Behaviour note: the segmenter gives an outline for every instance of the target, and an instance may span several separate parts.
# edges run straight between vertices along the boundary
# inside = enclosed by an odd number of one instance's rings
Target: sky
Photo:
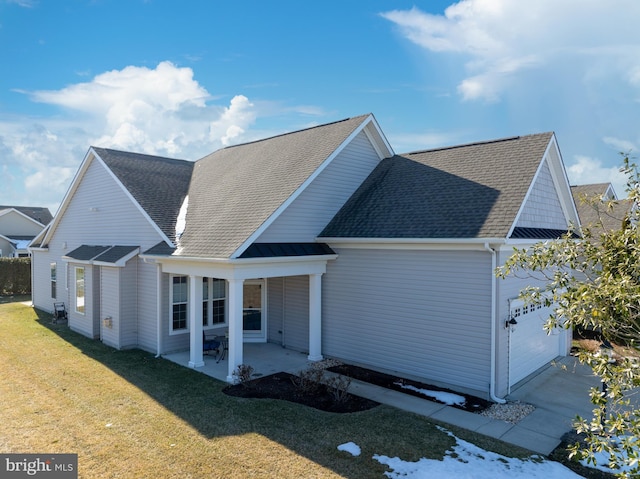
[[[209,1],[131,0],[0,0],[0,205],[45,206],[55,213],[91,145],[190,160],[198,159],[222,147],[372,112],[396,153],[551,131],[556,134],[570,184],[611,182],[620,197],[625,196],[625,178],[619,173],[623,153],[636,154],[640,145],[640,31],[637,27],[640,7],[638,0],[538,0],[529,3],[518,0],[369,0],[365,2],[272,0]]]

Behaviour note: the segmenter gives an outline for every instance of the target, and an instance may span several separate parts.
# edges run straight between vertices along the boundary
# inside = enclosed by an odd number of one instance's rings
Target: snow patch
[[[464,397],[456,394],[440,391],[436,391],[425,389],[418,388],[414,386],[410,385],[406,385],[400,382],[395,382],[394,384],[399,386],[402,388],[411,390],[419,393],[428,397],[430,397],[447,405],[454,405],[463,406],[466,401]]]
[[[179,212],[176,222],[175,229],[175,235],[178,251],[180,248],[180,239],[183,234],[186,227],[186,219],[189,201],[189,196],[187,195],[184,199]]]
[[[525,459],[512,458],[488,451],[458,438],[450,432],[439,427],[439,429],[455,439],[457,444],[445,453],[445,457],[441,460],[423,458],[415,462],[404,461],[397,457],[393,458],[374,454],[373,459],[392,468],[391,472],[385,472],[386,476],[392,479],[424,479],[437,477],[475,479],[494,479],[498,477],[507,477],[511,479],[568,479],[581,477],[561,464],[556,462],[544,460],[541,456],[535,456]]]
[[[347,452],[351,454],[353,456],[358,456],[361,454],[361,450],[359,446],[353,442],[349,442],[339,445],[337,448],[338,450]]]

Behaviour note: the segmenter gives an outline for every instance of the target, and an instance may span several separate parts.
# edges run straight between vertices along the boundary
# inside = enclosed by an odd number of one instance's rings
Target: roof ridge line
[[[442,151],[473,146],[484,145],[517,140],[522,138],[534,136],[547,134],[551,134],[551,132],[545,132],[543,133],[539,133],[524,135],[520,135],[489,140],[484,141],[480,141],[448,146],[430,149],[420,150],[413,151],[401,154],[398,156],[418,154],[430,152]]]
[[[254,144],[261,142],[266,141],[285,136],[303,132],[318,128],[324,127],[344,122],[358,118],[370,116],[370,112],[369,114],[365,114],[334,121],[304,128],[297,130],[286,132],[268,137],[242,143],[226,146],[220,150],[224,150],[247,145]]]

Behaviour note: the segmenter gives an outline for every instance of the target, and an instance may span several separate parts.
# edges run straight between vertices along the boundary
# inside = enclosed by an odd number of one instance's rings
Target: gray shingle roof
[[[321,233],[321,237],[393,238],[506,238],[552,137],[552,132],[399,155],[382,161]]]
[[[365,115],[253,142],[221,149],[196,162],[189,192],[189,202],[185,232],[180,239],[177,254],[186,256],[209,257],[230,257],[305,181],[370,115]]]
[[[175,223],[184,198],[187,194],[194,164],[194,162],[94,147],[93,149],[123,184],[144,210],[170,240],[175,241]]]
[[[611,204],[611,209],[607,204],[608,200],[614,198],[607,198],[603,201],[598,201],[607,191],[610,186],[609,182],[594,184],[571,186],[571,192],[573,196],[580,222],[583,227],[590,227],[600,229],[600,223],[604,230],[616,230],[621,228],[623,221],[631,211],[633,203],[630,199],[623,199]]]
[[[0,205],[0,211],[7,209],[14,209],[35,220],[44,225],[46,225],[52,220],[52,216],[48,208],[44,207],[15,206],[7,205]]]
[[[139,247],[135,246],[125,246],[119,245],[111,246],[89,245],[82,245],[66,254],[65,257],[81,261],[97,261],[107,263],[116,263],[123,258],[132,253]]]

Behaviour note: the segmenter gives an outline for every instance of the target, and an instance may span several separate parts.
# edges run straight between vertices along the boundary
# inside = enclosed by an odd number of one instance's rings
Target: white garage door
[[[551,308],[535,306],[525,306],[521,300],[511,300],[510,305],[510,316],[517,321],[516,325],[511,327],[510,333],[509,376],[509,386],[513,385],[526,377],[559,356],[567,354],[567,331],[557,329],[548,334],[543,327],[551,312]]]

